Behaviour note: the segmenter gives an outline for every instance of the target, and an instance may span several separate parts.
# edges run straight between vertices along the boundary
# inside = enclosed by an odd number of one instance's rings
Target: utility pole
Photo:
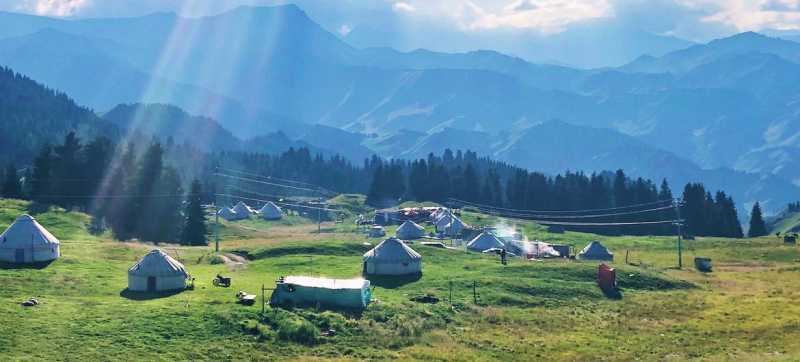
[[[678,264],[678,268],[681,269],[682,267],[682,232],[683,220],[681,219],[681,215],[680,208],[682,203],[676,199],[672,202],[676,213],[677,219],[675,223],[677,230],[677,246]]]
[[[219,218],[219,204],[220,200],[218,200],[219,196],[217,193],[214,198],[215,226],[214,231],[215,229],[215,251],[219,253],[219,231],[220,227]],[[215,166],[215,175],[219,173],[219,168]],[[215,187],[215,192],[219,192],[216,189]]]

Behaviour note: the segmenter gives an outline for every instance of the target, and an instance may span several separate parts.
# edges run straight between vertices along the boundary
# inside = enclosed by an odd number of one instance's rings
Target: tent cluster
[[[244,203],[240,201],[234,207],[230,208],[224,207],[219,210],[217,214],[222,218],[228,221],[232,221],[245,220],[250,218],[254,215],[259,215],[266,220],[280,220],[282,217],[282,210],[272,202],[267,202],[260,210],[255,210]]]
[[[8,263],[19,264],[28,264],[46,262],[57,259],[60,255],[60,241],[35,220],[32,216],[26,214],[18,217],[0,236],[0,261]]]

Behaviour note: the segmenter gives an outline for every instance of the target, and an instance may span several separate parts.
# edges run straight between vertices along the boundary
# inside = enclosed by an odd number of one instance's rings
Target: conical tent
[[[401,239],[406,240],[418,239],[424,236],[425,232],[423,227],[417,224],[410,220],[406,220],[401,226],[397,228],[396,232],[396,236]]]
[[[57,259],[60,255],[60,241],[48,231],[32,217],[26,214],[18,217],[13,224],[8,227],[0,236],[0,261],[19,264],[43,262]]]
[[[454,215],[449,215],[441,218],[436,224],[436,231],[444,233],[449,236],[453,236],[461,234],[466,225],[457,217]]]
[[[282,218],[282,210],[276,205],[272,202],[267,202],[259,211],[263,219],[268,220],[278,220]]]
[[[497,238],[494,234],[487,232],[483,232],[467,244],[467,248],[470,250],[482,252],[489,249],[496,248],[501,249],[505,247],[504,243]]]
[[[142,292],[146,291],[151,292],[178,290],[184,289],[189,275],[184,265],[159,249],[156,249],[151,251],[128,270],[128,289],[132,291]]]
[[[238,219],[239,217],[235,211],[234,211],[230,208],[225,207],[220,209],[217,213],[219,216],[228,221],[233,221]]]
[[[252,209],[244,203],[240,201],[233,208],[233,210],[240,219],[248,219],[253,213]]]
[[[402,275],[417,274],[421,272],[421,255],[406,245],[400,240],[396,238],[389,238],[380,243],[374,248],[363,255],[364,267],[364,273],[370,275]]]
[[[583,249],[578,255],[578,259],[589,260],[596,260],[613,261],[613,253],[608,250],[607,248],[597,241],[593,241]]]

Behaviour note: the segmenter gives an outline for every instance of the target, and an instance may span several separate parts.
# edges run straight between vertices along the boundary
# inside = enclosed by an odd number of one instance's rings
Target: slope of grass
[[[777,232],[785,233],[790,232],[800,232],[800,212],[798,213],[789,213],[784,215],[782,214],[778,219],[774,220],[770,220],[768,226],[770,230],[773,234]]]
[[[5,360],[343,360],[588,360],[795,360],[800,357],[800,323],[798,251],[771,238],[747,240],[705,238],[686,242],[684,269],[677,271],[674,238],[652,237],[609,238],[579,233],[549,234],[537,225],[519,224],[529,237],[581,246],[589,240],[599,239],[617,254],[618,280],[624,296],[622,300],[607,300],[594,283],[597,263],[562,260],[538,262],[513,259],[505,267],[493,256],[414,245],[423,258],[423,276],[417,280],[373,279],[375,302],[362,313],[297,308],[289,310],[242,306],[234,303],[234,293],[239,290],[260,294],[261,286],[271,287],[280,275],[300,274],[347,278],[360,275],[365,237],[326,223],[322,234],[311,224],[276,225],[258,221],[229,225],[222,244],[223,252],[238,252],[249,257],[247,266],[236,268],[210,263],[211,247],[163,246],[166,251],[183,262],[196,279],[196,290],[140,301],[123,294],[127,281],[127,269],[150,248],[146,245],[113,241],[86,234],[87,216],[53,209],[36,217],[62,240],[63,257],[43,269],[0,269],[0,324],[11,327],[0,330],[0,355]],[[12,221],[28,205],[15,201],[0,201],[0,225]],[[687,266],[695,254],[714,258],[715,273],[702,274]],[[232,288],[214,288],[210,281],[218,272],[234,278]],[[414,303],[410,299],[427,293],[442,300],[437,304]],[[24,309],[18,303],[35,295],[43,305]],[[623,264],[625,249],[645,267]],[[321,330],[336,329],[335,336],[322,337]],[[471,222],[480,223],[474,215],[464,215]],[[477,304],[473,299],[473,285],[477,285]]]

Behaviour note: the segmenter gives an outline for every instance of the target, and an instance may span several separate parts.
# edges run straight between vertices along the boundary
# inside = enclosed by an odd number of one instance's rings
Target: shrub
[[[319,332],[313,324],[304,319],[283,319],[277,323],[278,332],[278,336],[280,339],[294,342],[309,345],[315,344],[317,341]]]

